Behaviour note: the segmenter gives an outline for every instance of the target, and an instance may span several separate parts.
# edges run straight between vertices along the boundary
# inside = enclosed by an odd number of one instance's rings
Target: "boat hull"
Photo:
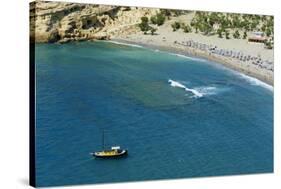
[[[121,157],[127,156],[128,152],[127,150],[123,150],[119,153],[110,155],[105,155],[97,153],[92,153],[92,156],[96,158],[105,159],[122,158]]]

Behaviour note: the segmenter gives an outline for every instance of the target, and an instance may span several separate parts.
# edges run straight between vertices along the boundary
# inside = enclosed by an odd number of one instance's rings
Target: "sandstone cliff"
[[[136,33],[138,30],[137,24],[139,23],[142,16],[147,16],[149,17],[156,14],[160,9],[154,9],[130,7],[111,6],[105,5],[82,4],[61,2],[36,1],[30,4],[30,37],[36,41],[34,42],[64,42],[80,40],[102,39],[106,39],[117,36],[125,36],[128,34]]]

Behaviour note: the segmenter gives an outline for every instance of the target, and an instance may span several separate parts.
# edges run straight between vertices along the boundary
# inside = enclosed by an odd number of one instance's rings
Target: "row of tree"
[[[145,16],[143,17],[141,17],[141,23],[138,25],[142,32],[143,30],[144,34],[147,34],[150,30],[151,35],[154,35],[157,30],[157,28],[151,26],[150,23],[154,25],[160,26],[163,25],[166,19],[166,15],[164,14],[170,14],[170,11],[169,13],[167,9],[166,13],[163,8],[159,13],[155,15],[150,17],[150,21],[149,23],[149,18]]]
[[[206,12],[196,11],[194,16],[190,24],[186,24],[179,22],[175,22],[171,24],[173,31],[176,31],[180,29],[187,33],[194,31],[197,33],[199,32],[205,35],[218,35],[218,37],[223,38],[230,39],[230,31],[232,31],[232,37],[236,39],[242,38],[245,39],[247,38],[247,32],[252,31],[260,31],[264,32],[266,36],[273,38],[273,16],[257,15],[226,13]],[[150,25],[151,24],[155,26],[160,26],[164,24],[166,19],[170,19],[171,16],[178,16],[183,14],[187,14],[189,11],[174,10],[166,9],[161,9],[159,13],[153,16],[149,19],[148,17],[142,17],[139,26],[141,30],[146,34],[150,31],[153,36],[157,30],[157,28]]]
[[[177,31],[177,30],[181,29],[186,33],[192,32],[192,29],[190,25],[184,23],[178,22],[177,21],[173,23],[172,22],[171,26],[173,30],[173,31]]]
[[[151,24],[159,26],[163,25],[165,23],[166,19],[170,19],[173,16],[180,16],[180,15],[188,13],[189,11],[182,10],[164,9],[160,9],[160,11],[159,13],[155,15],[150,18],[150,22],[149,21],[148,17],[142,17],[141,19],[141,23],[138,25],[142,32],[143,30],[144,34],[147,34],[150,30],[150,32],[153,36],[157,30],[156,28],[151,26],[150,24],[151,22]],[[188,31],[192,28],[188,27],[185,27],[185,29],[183,28],[185,31]]]
[[[235,30],[235,33],[233,35],[234,38],[240,38],[239,30],[244,32],[244,34],[250,31],[261,31],[265,33],[268,37],[273,35],[273,16],[257,15],[238,14],[228,13],[219,13],[211,12],[213,13],[203,12],[197,11],[194,17],[191,22],[191,26],[194,28],[196,33],[200,32],[206,35],[218,34],[220,38],[222,32],[226,33],[230,30]]]
[[[147,34],[148,31],[150,31],[152,36],[153,35],[154,35],[157,30],[156,28],[149,25],[149,21],[148,17],[141,17],[141,23],[137,26],[139,26],[140,30],[144,32],[144,34]]]

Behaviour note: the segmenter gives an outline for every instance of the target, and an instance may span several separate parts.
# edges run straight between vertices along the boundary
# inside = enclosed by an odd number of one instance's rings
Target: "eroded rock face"
[[[140,23],[140,19],[143,15],[149,17],[156,14],[159,10],[155,9],[116,6],[96,5],[83,4],[60,2],[51,2],[37,1],[30,4],[30,37],[36,41],[34,42],[65,42],[77,40],[106,39],[113,37],[122,36],[137,32],[138,30],[137,24]]]

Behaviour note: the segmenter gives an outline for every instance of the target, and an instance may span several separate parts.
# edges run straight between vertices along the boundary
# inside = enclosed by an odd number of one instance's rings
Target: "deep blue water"
[[[36,177],[38,186],[66,185],[178,178],[273,172],[273,91],[269,90],[267,86],[255,80],[234,72],[214,63],[194,58],[186,58],[163,52],[103,42],[80,42],[60,45],[56,44],[36,44]],[[92,158],[88,153],[102,149],[102,130],[105,130],[106,147],[118,145],[129,150],[129,154],[127,158],[108,160],[100,160]],[[178,86],[171,86],[170,79]],[[195,96],[197,91],[202,97]],[[179,86],[184,86],[187,90]]]

